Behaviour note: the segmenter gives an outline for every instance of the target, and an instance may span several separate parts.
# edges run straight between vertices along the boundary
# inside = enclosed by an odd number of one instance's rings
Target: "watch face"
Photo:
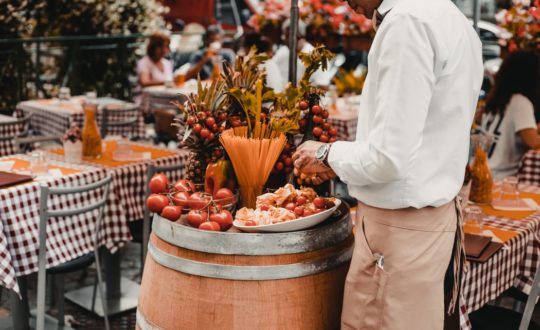
[[[326,151],[326,145],[321,145],[323,146],[319,147],[316,153],[316,158],[319,160],[324,159]]]

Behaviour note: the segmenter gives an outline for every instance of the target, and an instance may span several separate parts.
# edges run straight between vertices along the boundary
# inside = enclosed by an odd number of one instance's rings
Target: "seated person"
[[[137,72],[139,89],[150,86],[161,85],[168,81],[173,81],[173,67],[171,62],[165,58],[169,54],[170,48],[169,50],[170,39],[165,33],[157,32],[152,35],[149,39],[147,46],[146,56],[140,59],[137,64]]]
[[[223,30],[218,26],[209,26],[206,32],[205,39],[205,47],[191,55],[189,62],[190,62],[191,66],[186,75],[186,80],[199,77],[200,76],[201,80],[206,80],[211,78],[214,65],[214,63],[218,63],[221,71],[221,61],[226,61],[233,64],[236,56],[232,50],[221,48],[223,39]]]
[[[247,53],[252,47],[256,48],[258,53],[266,53],[270,58],[261,65],[266,70],[266,83],[268,87],[272,88],[276,92],[281,92],[285,85],[283,78],[280,73],[280,69],[272,57],[273,54],[272,49],[272,44],[270,40],[256,32],[251,32],[246,35],[244,39],[244,45],[243,43],[244,52]]]
[[[482,130],[492,135],[495,139],[489,154],[489,163],[495,179],[499,180],[505,177],[517,174],[520,161],[527,150],[540,148],[540,136],[537,130],[537,124],[535,118],[535,111],[533,103],[536,99],[540,82],[540,64],[539,55],[532,52],[516,52],[506,58],[495,78],[495,83],[486,100],[486,106],[481,123]]]

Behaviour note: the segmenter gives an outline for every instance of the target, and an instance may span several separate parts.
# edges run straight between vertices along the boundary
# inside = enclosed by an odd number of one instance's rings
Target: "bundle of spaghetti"
[[[286,138],[284,134],[272,131],[266,124],[257,123],[251,132],[246,126],[233,128],[225,131],[221,134],[220,141],[229,156],[239,183],[243,206],[255,209],[256,199],[262,192],[262,190],[271,172],[286,143]]]

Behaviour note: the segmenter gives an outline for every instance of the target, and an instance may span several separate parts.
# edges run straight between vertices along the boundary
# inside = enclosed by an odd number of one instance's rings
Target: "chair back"
[[[101,125],[100,129],[101,137],[105,138],[111,127],[117,127],[132,126],[134,131],[139,120],[142,115],[140,112],[140,105],[131,103],[125,105],[120,108],[116,105],[108,105],[104,107],[101,113]]]
[[[15,137],[14,140],[17,152],[18,153],[24,153],[34,149],[33,145],[37,143],[48,142],[53,142],[57,143],[61,145],[63,140],[62,136],[30,136],[28,137]]]
[[[97,256],[97,249],[99,246],[99,236],[104,209],[109,193],[110,184],[112,179],[109,174],[107,177],[97,182],[81,186],[73,187],[63,187],[51,188],[44,184],[40,185],[40,203],[39,212],[40,216],[39,231],[38,277],[37,321],[36,322],[38,330],[43,330],[45,322],[45,296],[46,274],[46,266],[47,262],[46,253],[46,247],[47,233],[46,229],[47,223],[50,218],[72,216],[77,215],[96,210],[98,210],[98,215],[96,219],[96,227],[94,235],[94,253],[96,253],[96,262],[99,263]],[[60,210],[53,210],[48,207],[48,202],[51,195],[68,195],[80,193],[92,192],[96,191],[96,195],[99,190],[103,190],[102,194],[98,200],[82,207],[64,208]],[[107,316],[106,307],[104,304],[103,308]],[[108,327],[108,321],[105,316],[107,329]],[[98,272],[101,271],[98,264]]]

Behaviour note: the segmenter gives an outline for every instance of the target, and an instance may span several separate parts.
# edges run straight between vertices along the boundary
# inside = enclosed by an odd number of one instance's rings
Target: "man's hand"
[[[317,150],[324,144],[320,142],[308,141],[298,147],[292,158],[294,162],[295,171],[294,172],[296,176],[300,176],[301,179],[303,173],[306,178],[307,183],[311,183],[317,185],[322,183],[335,177],[336,175],[333,170],[322,163],[321,161],[317,160],[316,155]]]

